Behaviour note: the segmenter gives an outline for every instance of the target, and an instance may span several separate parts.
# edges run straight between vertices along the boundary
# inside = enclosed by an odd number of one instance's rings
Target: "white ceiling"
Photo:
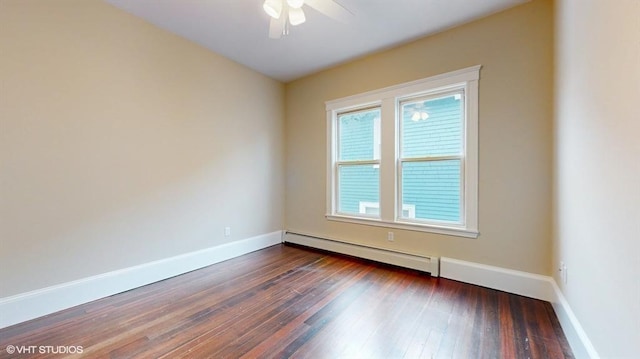
[[[291,28],[290,34],[277,40],[268,38],[269,17],[262,9],[263,0],[104,0],[114,5],[165,29],[189,39],[213,51],[275,79],[286,82],[349,60],[450,28],[528,1],[524,0],[334,0],[354,14],[348,24],[331,19],[308,7],[303,7],[308,18],[304,24]]]

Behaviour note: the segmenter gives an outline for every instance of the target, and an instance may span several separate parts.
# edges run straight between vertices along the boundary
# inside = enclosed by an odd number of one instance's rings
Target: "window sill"
[[[377,219],[373,219],[354,217],[339,215],[325,215],[328,220],[381,227],[400,229],[414,231],[433,233],[469,238],[477,238],[479,235],[479,231],[460,228],[422,224],[384,221]]]

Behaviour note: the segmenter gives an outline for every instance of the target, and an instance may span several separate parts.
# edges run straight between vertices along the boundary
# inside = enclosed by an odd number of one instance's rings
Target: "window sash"
[[[436,160],[439,158],[445,158],[451,156],[466,156],[466,148],[465,144],[467,115],[465,109],[467,106],[467,98],[465,95],[465,85],[458,85],[455,87],[444,90],[432,92],[426,95],[412,96],[400,98],[397,103],[396,108],[398,112],[397,117],[397,129],[396,142],[398,150],[398,159],[405,160],[409,160],[414,159],[420,161],[431,159]],[[403,146],[404,133],[403,106],[409,103],[418,102],[423,102],[446,98],[454,96],[460,96],[461,104],[461,125],[460,151],[457,153],[443,154],[427,156],[410,156],[406,155]]]
[[[335,146],[335,157],[333,167],[333,197],[332,212],[337,214],[349,216],[354,216],[372,219],[379,219],[381,215],[371,215],[364,213],[352,212],[346,211],[341,208],[341,203],[342,196],[340,179],[341,175],[340,169],[343,168],[362,166],[372,166],[379,169],[381,162],[380,156],[381,152],[380,145],[380,115],[376,118],[372,119],[373,130],[372,135],[372,155],[371,159],[341,160],[343,154],[340,145],[342,143],[341,132],[341,117],[369,112],[376,110],[380,113],[382,109],[380,105],[372,105],[370,106],[363,106],[336,113],[334,122],[335,132],[333,139]],[[380,175],[378,172],[377,185],[378,189],[377,198],[380,201]]]
[[[327,126],[327,177],[326,218],[333,221],[435,233],[472,238],[477,238],[479,234],[478,229],[478,87],[481,65],[455,71],[326,102]],[[362,110],[379,106],[381,118],[381,144],[380,157],[374,165],[379,167],[380,218],[361,217],[350,213],[338,213],[338,165],[349,165],[349,161],[338,161],[338,125],[337,120],[339,115],[351,111]],[[414,101],[426,98],[447,96],[461,91],[465,100],[460,104],[463,112],[462,125],[461,153],[438,153],[438,156],[402,157],[399,138],[401,127],[398,120],[402,101]],[[460,224],[445,222],[414,222],[403,216],[398,203],[402,203],[400,191],[402,176],[400,172],[403,163],[423,161],[448,160],[460,161]],[[413,154],[421,155],[418,151]]]
[[[381,113],[381,108],[380,104],[375,106],[365,106],[342,112],[336,113],[336,116],[334,125],[336,129],[334,138],[336,155],[335,160],[336,162],[345,163],[350,163],[365,162],[371,160],[380,160],[380,155],[381,151],[380,146],[380,118],[373,118],[373,138],[372,159],[342,160],[342,149],[340,145],[342,141],[340,136],[342,131],[340,121],[341,117],[361,113],[369,112],[373,110],[377,110]]]
[[[464,166],[466,154],[465,138],[467,117],[464,109],[467,107],[464,84],[456,87],[421,95],[412,95],[402,98],[397,101],[396,110],[398,113],[396,117],[396,125],[398,129],[395,140],[397,148],[396,186],[397,190],[395,197],[395,220],[402,222],[422,224],[440,224],[456,226],[464,226],[465,222],[465,206],[464,191],[465,187]],[[458,191],[459,201],[458,215],[459,221],[450,221],[433,218],[408,218],[403,216],[402,209],[404,205],[404,181],[403,174],[404,164],[409,163],[423,163],[447,161],[456,160],[460,162],[459,173],[459,182]],[[461,128],[460,149],[457,153],[420,156],[412,156],[405,153],[403,146],[405,143],[405,106],[414,103],[425,102],[459,96],[460,101],[460,124]]]
[[[380,166],[380,160],[369,160],[365,161],[344,161],[336,162],[335,167],[334,175],[335,186],[334,184],[335,191],[334,196],[334,212],[341,215],[376,219],[380,219],[380,214],[374,215],[364,213],[344,211],[340,209],[342,191],[340,191],[341,187],[340,178],[341,171],[339,170],[342,168],[365,166],[371,165],[372,166]],[[378,189],[377,198],[379,203],[381,195],[380,176],[378,172]]]
[[[465,227],[465,215],[466,211],[465,194],[465,169],[465,163],[464,156],[460,155],[453,155],[451,156],[440,156],[402,159],[398,159],[396,171],[397,182],[396,205],[396,213],[395,220],[399,222],[422,224],[426,224],[447,225]],[[403,194],[404,190],[403,185],[403,165],[406,163],[429,163],[447,161],[456,160],[460,161],[459,186],[459,221],[452,221],[424,218],[410,218],[402,216],[402,212],[406,205]]]

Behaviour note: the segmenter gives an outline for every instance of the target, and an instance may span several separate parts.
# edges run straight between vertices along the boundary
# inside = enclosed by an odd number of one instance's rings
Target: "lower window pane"
[[[401,218],[409,219],[413,218],[418,219],[454,222],[461,223],[460,168],[460,160],[448,160],[446,161],[412,162],[406,162],[402,164],[402,205],[403,209],[400,215]]]
[[[379,217],[379,166],[375,165],[345,165],[339,166],[338,211],[341,213]]]

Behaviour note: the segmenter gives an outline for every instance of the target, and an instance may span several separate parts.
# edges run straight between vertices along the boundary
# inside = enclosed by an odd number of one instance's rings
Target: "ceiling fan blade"
[[[271,18],[270,22],[269,31],[269,38],[276,39],[282,38],[281,37],[283,33],[286,20],[286,16],[282,16],[285,14],[281,14],[280,18],[276,19],[275,18]]]
[[[305,0],[305,4],[309,6],[323,14],[336,20],[346,23],[350,21],[354,14],[343,6],[333,0]]]

